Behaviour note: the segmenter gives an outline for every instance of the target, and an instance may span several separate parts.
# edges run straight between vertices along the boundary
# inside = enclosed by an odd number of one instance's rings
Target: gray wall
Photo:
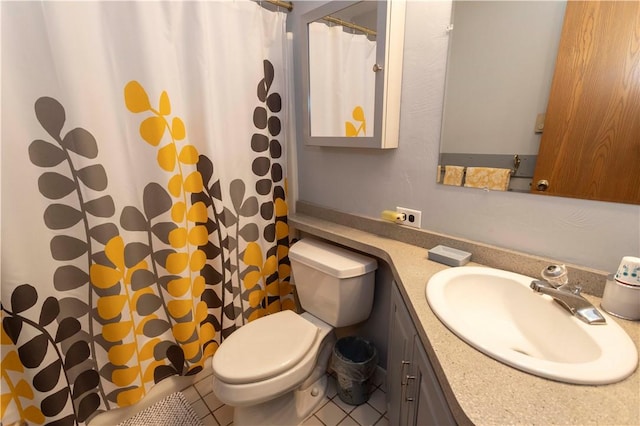
[[[406,30],[399,148],[389,151],[314,147],[306,147],[298,125],[297,146],[297,181],[294,175],[289,177],[297,188],[299,199],[342,211],[372,217],[379,217],[381,211],[399,206],[422,210],[422,228],[451,235],[605,271],[614,271],[623,255],[640,256],[640,206],[514,193],[490,192],[474,189],[436,185],[435,180],[438,159],[447,50],[447,34],[444,27],[449,23],[451,3],[446,1],[410,1],[407,5]],[[317,5],[310,2],[296,2],[290,18],[294,24],[307,11]],[[300,106],[304,98],[298,77],[296,83],[296,101]],[[294,58],[299,58],[300,38],[294,34]],[[294,59],[296,76],[300,71],[299,61]]]
[[[450,34],[450,38],[441,151],[449,153],[514,154],[537,155],[539,147],[541,134],[534,131],[537,115],[546,112],[566,3],[558,1],[474,1],[454,1],[453,16],[454,29]]]

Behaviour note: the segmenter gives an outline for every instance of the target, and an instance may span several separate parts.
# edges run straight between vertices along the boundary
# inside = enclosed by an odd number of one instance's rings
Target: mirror
[[[441,165],[488,167],[513,170],[510,176],[508,190],[529,192],[539,146],[562,26],[566,2],[555,1],[551,2],[532,1],[516,2],[492,1],[454,1],[452,8],[452,26],[449,33],[449,50],[441,141]],[[440,182],[444,182],[444,170],[441,170]]]
[[[405,2],[395,1],[332,1],[303,15],[301,33],[305,40],[302,53],[303,85],[307,100],[303,105],[303,131],[307,145],[364,148],[395,148],[398,144],[398,139],[404,27]]]
[[[326,16],[308,24],[309,74],[310,87],[309,94],[310,136],[338,137],[340,136],[357,137],[375,136],[372,119],[375,108],[375,98],[376,34],[377,2],[361,2]],[[372,125],[367,128],[367,121]]]
[[[640,102],[640,52],[637,48],[637,30],[640,26],[640,4],[636,2],[544,2],[454,1],[452,12],[453,30],[450,35],[440,160],[437,181],[444,184],[606,201],[640,204]]]

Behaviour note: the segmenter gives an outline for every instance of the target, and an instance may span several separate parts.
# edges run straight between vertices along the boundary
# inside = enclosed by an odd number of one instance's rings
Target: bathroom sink
[[[529,286],[533,279],[523,275],[486,267],[469,267],[450,268],[437,273],[427,282],[426,297],[434,313],[450,330],[467,343],[489,356],[508,365],[537,376],[568,383],[592,385],[607,384],[622,380],[632,374],[638,363],[638,353],[632,340],[618,324],[601,310],[607,324],[589,325],[574,317],[548,296],[535,293]]]

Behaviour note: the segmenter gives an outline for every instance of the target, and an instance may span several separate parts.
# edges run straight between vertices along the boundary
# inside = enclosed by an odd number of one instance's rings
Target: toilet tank
[[[355,324],[367,319],[372,310],[375,284],[375,271],[377,267],[377,260],[315,239],[305,238],[292,245],[289,252],[293,277],[302,309],[336,328]]]

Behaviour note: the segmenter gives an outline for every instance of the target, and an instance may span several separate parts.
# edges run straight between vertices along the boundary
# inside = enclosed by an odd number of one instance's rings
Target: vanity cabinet
[[[395,282],[392,289],[389,329],[389,338],[387,374],[388,415],[390,424],[403,426],[408,425],[456,425],[436,376],[418,335],[414,324],[404,303]]]

